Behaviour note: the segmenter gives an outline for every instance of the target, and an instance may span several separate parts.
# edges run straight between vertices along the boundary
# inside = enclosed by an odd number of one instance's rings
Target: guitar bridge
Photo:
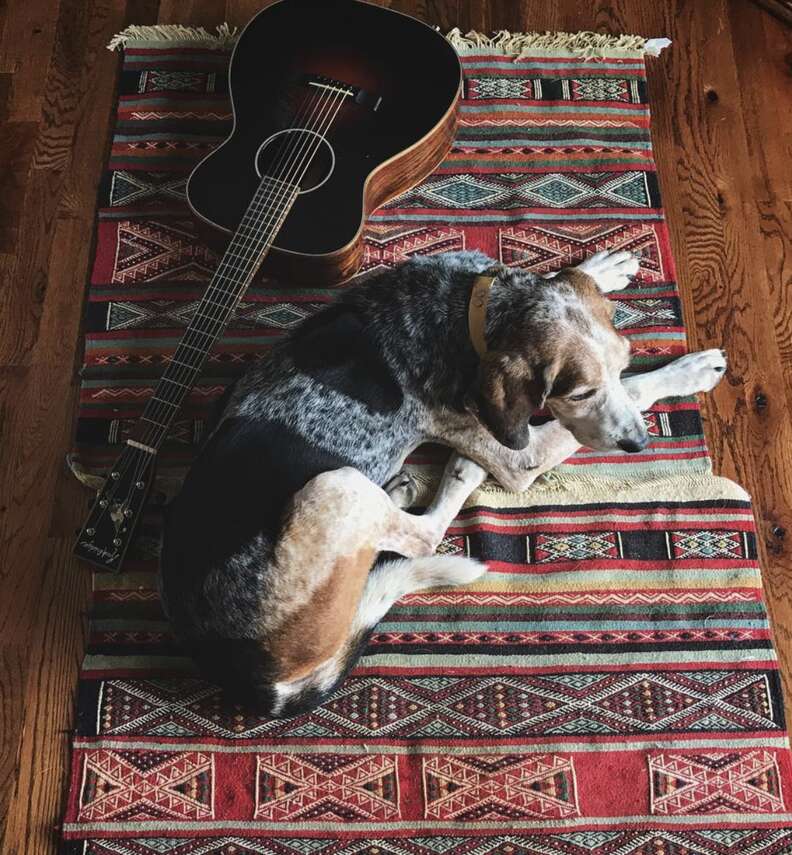
[[[382,97],[342,81],[321,75],[308,75],[305,80],[308,86],[341,94],[345,97],[350,97],[355,103],[374,111],[378,110],[382,101]]]

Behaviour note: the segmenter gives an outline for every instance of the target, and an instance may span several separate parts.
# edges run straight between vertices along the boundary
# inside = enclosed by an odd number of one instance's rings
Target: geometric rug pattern
[[[651,443],[635,456],[582,448],[520,496],[485,483],[450,526],[438,551],[486,560],[489,574],[465,589],[429,589],[406,596],[380,621],[353,673],[321,707],[291,719],[270,721],[203,680],[171,634],[159,597],[157,556],[161,515],[158,492],[183,474],[203,439],[213,403],[245,369],[336,297],[339,289],[262,280],[249,289],[158,454],[159,484],[121,575],[95,572],[88,648],[80,676],[62,855],[792,855],[792,771],[778,668],[757,565],[757,535],[749,498],[737,485],[713,476],[696,399],[676,397],[659,402],[644,414]],[[626,289],[612,294],[615,324],[631,344],[633,372],[653,369],[686,352],[684,322],[653,155],[644,56],[634,51],[584,59],[565,52],[516,58],[482,48],[462,54],[465,79],[458,134],[445,161],[422,184],[369,215],[364,233],[362,275],[373,275],[416,255],[475,248],[510,266],[546,274],[605,249],[634,252],[640,270]],[[114,137],[100,190],[96,246],[87,301],[75,456],[87,470],[106,473],[173,353],[218,260],[201,239],[184,197],[189,171],[227,135],[232,125],[227,72],[229,51],[157,42],[128,46],[123,55]],[[407,460],[420,485],[419,506],[428,502],[447,453],[424,446]]]

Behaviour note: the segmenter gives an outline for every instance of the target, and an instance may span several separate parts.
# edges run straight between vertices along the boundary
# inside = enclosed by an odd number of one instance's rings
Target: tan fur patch
[[[363,548],[354,555],[339,557],[335,562],[327,579],[317,587],[308,601],[292,614],[263,642],[278,665],[277,681],[294,681],[306,676],[327,660],[341,653],[349,640],[350,628],[375,556],[374,548]]]
[[[568,268],[558,274],[557,279],[566,281],[575,289],[593,316],[601,322],[610,326],[615,312],[615,304],[602,294],[593,278],[584,272],[576,268]]]

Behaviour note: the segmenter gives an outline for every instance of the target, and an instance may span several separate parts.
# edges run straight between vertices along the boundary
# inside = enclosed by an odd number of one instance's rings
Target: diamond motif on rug
[[[580,223],[572,224],[535,227],[527,226],[512,226],[499,230],[499,258],[506,265],[527,269],[540,274],[557,270],[578,263],[588,256],[605,249],[630,251],[638,257],[640,266],[639,278],[651,282],[662,282],[666,275],[662,269],[660,245],[654,223],[632,223],[623,225]]]
[[[693,530],[670,532],[673,559],[701,558],[706,559],[737,559],[745,557],[744,543],[741,532],[737,531],[730,532],[726,531]]]
[[[571,90],[574,100],[610,101],[627,102],[631,100],[628,81],[621,79],[610,79],[601,77],[576,79],[571,81]]]
[[[408,229],[401,226],[397,227],[369,224],[364,239],[364,252],[361,273],[383,268],[392,267],[417,255],[431,255],[444,252],[461,250],[465,248],[464,231],[449,228],[441,229],[430,228]]]
[[[146,328],[153,329],[186,327],[192,319],[199,304],[198,300],[191,301],[164,299],[152,299],[143,301],[115,301],[109,304],[107,319],[107,330]],[[235,308],[233,324],[235,329],[253,329],[260,328],[291,329],[323,307],[323,303],[288,302],[266,303],[255,301],[243,301]]]
[[[466,97],[471,100],[490,99],[533,99],[533,84],[531,79],[511,77],[480,77],[478,78],[467,78]]]
[[[123,284],[158,280],[166,277],[171,280],[209,280],[217,264],[217,257],[210,249],[196,239],[189,223],[175,222],[167,225],[149,220],[138,221],[126,220],[118,222],[117,241],[115,259],[111,282]]]
[[[126,206],[134,203],[159,204],[176,201],[183,203],[185,199],[186,189],[186,178],[179,175],[175,176],[171,173],[159,172],[146,172],[118,170],[112,173],[109,198],[110,206]]]
[[[706,680],[692,672],[663,673],[537,675],[533,677],[483,677],[473,680],[437,677],[352,677],[317,711],[282,722],[254,715],[242,707],[224,705],[219,689],[196,679],[106,680],[103,685],[98,732],[115,735],[196,734],[204,733],[225,738],[316,736],[358,737],[379,736],[403,737],[425,735],[449,737],[512,734],[656,732],[660,730],[733,731],[744,729],[776,730],[767,676],[743,671],[729,672],[719,671]]]
[[[783,813],[784,805],[780,788],[780,777],[775,755],[769,751],[757,750],[741,754],[737,752],[720,752],[693,754],[664,753],[651,756],[648,761],[651,784],[651,813],[667,815],[735,813]]]
[[[299,821],[304,820],[338,822],[386,821],[399,818],[397,769],[394,758],[378,755],[363,756],[323,754],[309,755],[296,755],[269,753],[257,755],[255,819],[276,822]]]
[[[558,561],[587,560],[598,558],[619,558],[619,548],[616,532],[579,532],[571,534],[537,534],[534,539],[533,554],[533,560],[537,563],[546,563]]]
[[[478,207],[484,203],[491,204],[500,198],[504,193],[504,188],[495,182],[464,174],[447,178],[433,182],[425,182],[420,188],[422,194],[440,201],[443,207],[461,208]],[[399,198],[394,201],[393,206],[398,207]]]
[[[214,815],[212,799],[214,773],[212,756],[202,752],[114,751],[103,749],[88,750],[84,757],[83,784],[80,794],[79,821],[139,821],[149,819],[210,819]]]
[[[544,205],[562,208],[574,201],[578,201],[591,196],[591,187],[584,182],[573,177],[560,174],[550,174],[538,181],[534,180],[525,184],[521,189],[522,195],[531,200],[535,200]]]
[[[215,88],[216,74],[212,72],[182,71],[170,71],[158,70],[147,70],[142,72],[139,81],[138,91],[142,93],[167,91],[196,93],[213,92]]]
[[[615,300],[616,308],[614,323],[617,329],[678,325],[680,321],[675,305],[666,298],[638,298],[629,300]]]
[[[538,818],[560,819],[579,815],[572,760],[558,755],[549,754],[528,756],[504,756],[482,755],[425,757],[423,763],[423,772],[426,818],[472,822],[477,821]]]

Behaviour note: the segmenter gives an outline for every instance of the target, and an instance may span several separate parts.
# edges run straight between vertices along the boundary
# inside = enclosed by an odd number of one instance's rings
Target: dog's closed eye
[[[571,395],[567,396],[567,400],[572,401],[581,401],[587,399],[591,397],[596,393],[596,389],[592,388],[584,392]]]

